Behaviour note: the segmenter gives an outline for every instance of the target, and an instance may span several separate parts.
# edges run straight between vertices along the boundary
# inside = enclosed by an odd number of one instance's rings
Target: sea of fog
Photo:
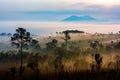
[[[120,25],[119,21],[118,23],[111,22],[113,23],[109,22],[96,22],[98,23],[92,22],[47,22],[31,21],[0,21],[0,33],[4,32],[9,33],[14,33],[16,28],[21,27],[23,27],[33,34],[41,35],[54,34],[57,32],[60,32],[66,30],[79,30],[84,31],[90,33],[97,33],[95,32],[102,33],[106,33],[111,32],[118,33],[116,32],[120,31]]]
[[[85,23],[79,22],[40,22],[24,21],[25,22],[21,21],[23,22],[17,21],[1,21],[0,24],[0,33],[15,33],[15,29],[17,29],[19,27],[23,27],[32,34],[36,35],[41,35],[39,36],[36,36],[40,38],[40,36],[42,37],[53,36],[54,36],[56,32],[60,32],[66,30],[79,30],[84,31],[88,33],[106,33],[111,32],[118,33],[119,30],[120,32],[120,23],[106,23],[102,22],[97,23],[91,22],[93,23],[89,22],[83,22]],[[0,36],[0,51],[3,50],[10,49],[11,45],[10,38],[10,36]]]

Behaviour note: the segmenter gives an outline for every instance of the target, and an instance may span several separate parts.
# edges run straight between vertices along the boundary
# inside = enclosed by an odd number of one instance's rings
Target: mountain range
[[[69,17],[68,17],[61,21],[98,21],[96,19],[90,16],[71,16]]]

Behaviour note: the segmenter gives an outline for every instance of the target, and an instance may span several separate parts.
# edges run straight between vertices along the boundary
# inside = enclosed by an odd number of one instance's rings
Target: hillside
[[[64,19],[63,21],[96,21],[96,19],[90,16],[71,16],[69,17]]]

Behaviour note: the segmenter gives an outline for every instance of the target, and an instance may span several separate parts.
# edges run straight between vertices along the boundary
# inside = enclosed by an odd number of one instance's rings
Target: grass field
[[[23,60],[25,69],[22,74],[19,74],[20,59],[20,55],[18,49],[14,47],[9,47],[9,46],[5,49],[1,49],[0,56],[0,71],[1,79],[14,80],[62,80],[118,80],[120,79],[119,75],[120,75],[119,69],[120,63],[120,45],[119,43],[120,39],[119,35],[115,34],[91,34],[85,33],[87,34],[70,34],[70,40],[68,40],[67,51],[66,50],[65,46],[65,42],[63,39],[64,35],[62,34],[61,34],[54,36],[42,37],[36,36],[32,37],[37,40],[40,47],[36,48],[38,47],[32,48],[34,47],[29,47],[27,50],[26,47],[23,51]],[[99,66],[95,58],[95,54],[98,54],[99,52],[100,56],[102,59]],[[46,43],[50,42],[54,39],[58,40],[57,41],[57,43],[49,46],[46,45]],[[92,47],[91,44],[94,41],[100,42],[94,47]],[[5,47],[4,43],[3,46]],[[9,41],[8,42],[10,45]],[[9,77],[4,77],[7,76]]]

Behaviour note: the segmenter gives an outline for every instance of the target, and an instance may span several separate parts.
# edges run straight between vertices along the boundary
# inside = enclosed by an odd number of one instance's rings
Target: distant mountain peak
[[[73,15],[69,17],[64,19],[63,21],[95,21],[96,19],[90,16],[77,16]]]

